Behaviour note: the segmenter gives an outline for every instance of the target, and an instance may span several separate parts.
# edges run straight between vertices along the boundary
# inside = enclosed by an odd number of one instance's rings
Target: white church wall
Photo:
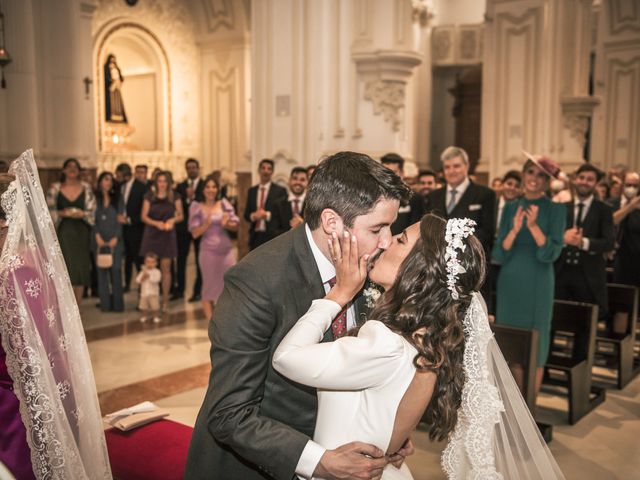
[[[640,171],[640,5],[637,0],[603,0],[598,12],[596,59],[594,94],[601,102],[595,109],[592,127],[591,156],[593,161],[607,167],[623,164],[636,171]]]
[[[33,148],[39,165],[43,167],[58,167],[65,158],[72,156],[79,158],[88,167],[95,165],[95,145],[92,130],[93,107],[91,97],[86,95],[83,79],[91,76],[91,43],[82,40],[90,37],[91,15],[95,7],[94,1],[64,0],[53,2],[42,0],[8,0],[3,3],[5,19],[7,49],[14,60],[5,70],[7,89],[0,89],[0,158],[13,159],[26,148]]]
[[[416,44],[412,23],[412,10],[410,1],[393,1],[336,0],[323,2],[310,1],[273,0],[252,3],[252,34],[261,41],[253,43],[252,150],[254,165],[263,157],[276,157],[276,175],[285,179],[292,166],[314,163],[324,156],[342,150],[353,150],[365,152],[376,157],[393,150],[411,160],[414,155],[415,105],[408,101],[413,91],[413,70],[423,59],[415,49]]]
[[[250,148],[251,80],[251,58],[250,3],[243,0],[231,0],[220,2],[207,0],[203,1],[191,1],[191,8],[198,25],[197,41],[199,46],[200,64],[202,139],[202,155],[201,162],[204,171],[209,172],[215,169],[231,172],[251,170]]]

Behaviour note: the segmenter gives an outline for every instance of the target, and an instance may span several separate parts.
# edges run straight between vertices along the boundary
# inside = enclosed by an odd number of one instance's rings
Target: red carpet
[[[189,443],[193,432],[193,428],[168,420],[164,419],[124,433],[114,428],[105,431],[107,445],[112,472],[115,479],[120,480],[183,480]]]

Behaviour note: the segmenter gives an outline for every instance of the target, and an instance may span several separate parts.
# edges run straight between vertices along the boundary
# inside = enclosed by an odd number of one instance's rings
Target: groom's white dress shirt
[[[296,474],[303,478],[308,479],[312,478],[314,471],[326,449],[311,440],[310,440],[305,447],[301,455],[296,468]],[[305,230],[308,242],[312,251],[313,256],[319,271],[326,294],[330,291],[329,280],[333,279],[336,274],[334,266],[321,251],[316,244],[313,238],[309,226],[305,223]],[[347,328],[350,329],[356,326],[354,308],[351,304],[347,312]],[[342,310],[340,308],[334,317]]]

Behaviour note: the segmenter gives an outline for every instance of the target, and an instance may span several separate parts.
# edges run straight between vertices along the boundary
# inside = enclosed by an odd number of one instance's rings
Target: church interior
[[[58,181],[66,158],[76,158],[85,181],[93,184],[103,171],[115,172],[122,163],[170,172],[177,183],[187,178],[184,161],[197,158],[202,178],[216,171],[242,218],[249,188],[258,182],[260,160],[273,160],[273,182],[287,187],[292,168],[313,166],[326,156],[345,150],[365,153],[376,160],[392,151],[405,159],[405,171],[441,170],[440,154],[450,145],[462,147],[469,155],[469,171],[475,182],[487,186],[510,170],[520,170],[526,159],[523,151],[550,156],[568,174],[587,162],[606,172],[616,169],[640,173],[640,1],[627,0],[0,0],[0,172],[5,172],[21,153],[32,148],[44,191]],[[97,306],[100,300],[85,290],[79,306],[103,415],[149,400],[169,413],[168,419],[192,428],[210,380],[208,319],[200,303],[188,301],[196,280],[197,259],[193,248],[187,257],[183,297],[172,300],[159,323],[141,321],[136,287],[125,293],[123,312],[102,312]],[[599,360],[595,332],[589,361],[592,407],[581,419],[570,422],[568,388],[545,382],[532,412],[566,478],[597,480],[636,478],[640,469],[640,367],[640,320],[631,333],[631,376],[620,386],[618,369],[607,359]],[[417,451],[406,460],[416,480],[446,478],[439,464],[443,442],[431,442],[420,424],[412,438]],[[248,222],[241,218],[233,250],[238,260],[248,253]],[[638,289],[633,311],[638,316]]]

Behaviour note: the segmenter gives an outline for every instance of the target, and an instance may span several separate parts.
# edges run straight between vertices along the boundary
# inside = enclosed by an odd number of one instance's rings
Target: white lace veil
[[[464,319],[464,327],[466,339],[464,358],[465,382],[462,394],[462,404],[458,411],[458,421],[442,456],[442,465],[449,479],[456,480],[549,480],[565,478],[543,439],[490,329],[485,303],[480,294],[475,292]]]
[[[14,391],[20,403],[20,413],[26,428],[34,473],[40,479],[111,479],[111,475],[92,368],[80,317],[72,288],[40,183],[33,154],[30,149],[12,163],[8,172],[16,177],[0,200],[7,217],[8,233],[0,257],[0,332],[7,357],[7,367],[14,384]]]

